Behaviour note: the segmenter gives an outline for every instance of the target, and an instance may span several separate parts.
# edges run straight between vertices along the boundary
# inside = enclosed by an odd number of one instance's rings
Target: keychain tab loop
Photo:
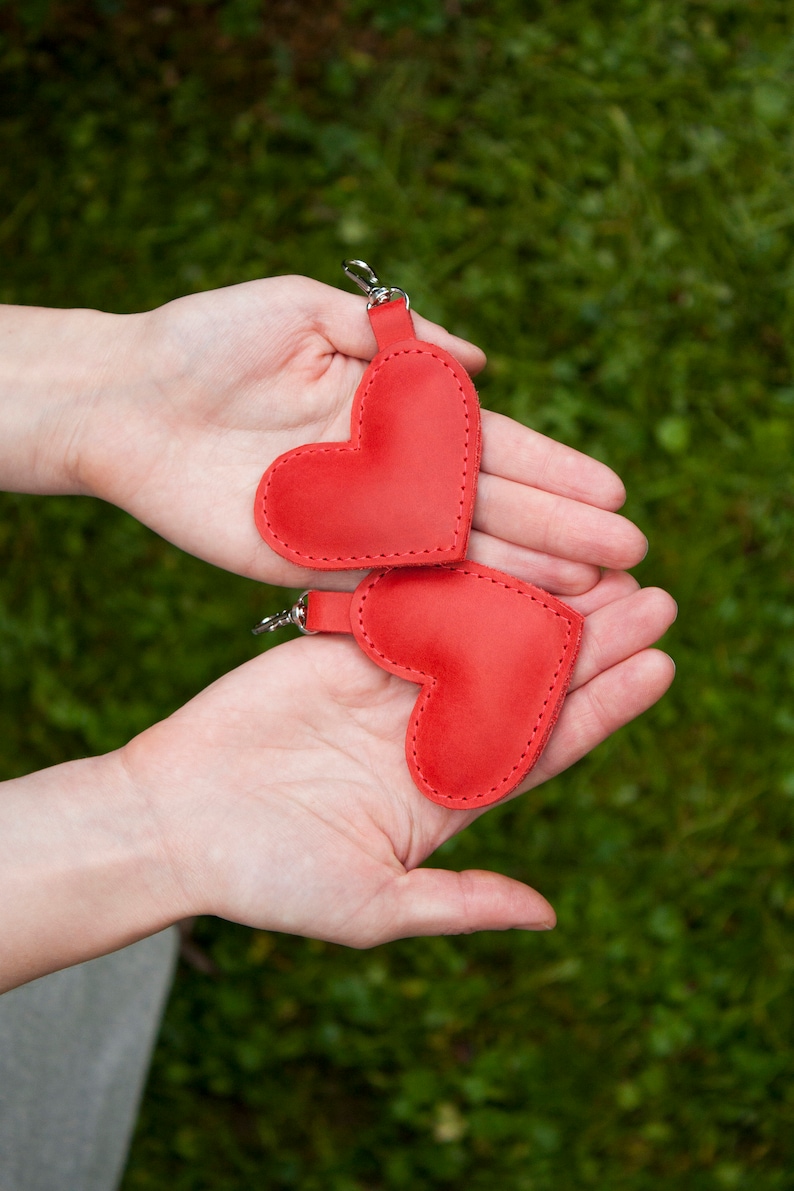
[[[314,635],[331,633],[352,635],[351,615],[352,593],[347,591],[306,590],[291,608],[264,618],[251,631],[255,635],[295,626],[305,635]]]
[[[383,285],[369,264],[363,260],[355,259],[342,261],[342,268],[347,277],[357,285],[368,298],[367,309],[392,301],[396,297],[404,298],[406,310],[410,310],[410,300],[404,290],[398,287],[391,287]]]

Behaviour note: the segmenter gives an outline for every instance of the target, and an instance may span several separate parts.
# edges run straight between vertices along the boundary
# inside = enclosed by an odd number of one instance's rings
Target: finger
[[[641,586],[634,577],[624,571],[608,571],[602,573],[598,582],[582,595],[576,595],[566,598],[566,602],[584,616],[589,616],[598,609],[616,600],[621,599],[639,590]]]
[[[406,937],[469,933],[482,930],[504,930],[514,928],[533,930],[551,929],[557,923],[554,911],[544,897],[523,883],[492,872],[472,870],[462,872],[417,868],[386,886],[378,901],[376,918],[383,933],[376,941],[383,942]]]
[[[647,555],[648,541],[635,525],[623,516],[597,507],[493,475],[480,473],[473,523],[473,527],[497,538],[572,561],[621,570],[637,565]]]
[[[483,442],[482,469],[490,474],[543,489],[556,494],[613,511],[624,505],[626,494],[622,481],[608,466],[574,449],[557,442],[499,413],[482,410]]]
[[[568,696],[547,748],[522,789],[530,789],[555,776],[579,760],[619,728],[645,711],[661,698],[672,682],[675,672],[675,665],[669,656],[658,650],[648,649],[603,672]]]
[[[365,361],[370,361],[379,350],[367,314],[365,297],[347,293],[316,282],[317,291],[313,297],[316,324],[335,351]],[[484,367],[486,359],[481,349],[463,339],[451,334],[442,327],[411,311],[417,338],[436,344],[452,354],[470,374],[474,375]]]
[[[599,584],[600,572],[597,567],[570,561],[504,541],[474,530],[470,537],[467,557],[540,587],[553,594],[567,596],[587,592]]]
[[[412,311],[417,338],[437,345],[449,352],[459,361],[470,375],[477,375],[485,367],[487,360],[484,352],[477,346],[466,340],[452,334],[439,325],[428,320]]]
[[[572,678],[571,691],[583,686],[594,677],[653,644],[664,634],[677,617],[677,605],[669,594],[658,588],[646,588],[614,601],[595,611],[586,618],[581,647]]]

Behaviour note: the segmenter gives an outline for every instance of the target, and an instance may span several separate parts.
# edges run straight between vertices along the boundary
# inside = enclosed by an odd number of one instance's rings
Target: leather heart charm
[[[300,565],[325,570],[432,564],[463,559],[467,550],[480,460],[480,416],[478,399],[468,374],[450,354],[434,345],[416,339],[410,314],[403,299],[372,307],[370,317],[380,349],[365,373],[353,400],[350,441],[302,445],[277,458],[264,474],[256,494],[255,519],[262,538],[280,555]]]
[[[468,561],[448,566],[372,572],[353,593],[308,592],[305,628],[309,631],[352,632],[364,652],[379,666],[422,687],[410,719],[406,736],[407,764],[417,787],[434,802],[458,809],[474,809],[499,801],[517,787],[540,757],[562,706],[581,639],[583,616],[544,591],[503,573]]]

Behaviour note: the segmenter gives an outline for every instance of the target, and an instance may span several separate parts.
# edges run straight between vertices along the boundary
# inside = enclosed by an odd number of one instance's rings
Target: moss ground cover
[[[394,1191],[458,1187],[539,1191],[581,1188],[785,1189],[794,1186],[793,1018],[794,612],[791,595],[794,290],[794,10],[781,0],[479,2],[332,0],[327,4],[118,0],[5,1],[0,10],[0,301],[142,310],[182,293],[276,272],[302,272],[339,285],[341,256],[362,255],[410,293],[418,309],[482,344],[491,361],[480,387],[483,402],[609,461],[627,481],[630,514],[650,536],[651,550],[637,577],[672,590],[682,611],[666,645],[680,668],[667,700],[556,782],[490,815],[443,851],[449,866],[493,867],[534,883],[559,909],[556,933],[407,941],[364,954],[204,920],[194,934],[212,971],[179,970],[124,1189]],[[284,597],[184,557],[118,512],[88,501],[4,497],[0,506],[0,720],[4,776],[117,745],[259,648],[245,628]]]

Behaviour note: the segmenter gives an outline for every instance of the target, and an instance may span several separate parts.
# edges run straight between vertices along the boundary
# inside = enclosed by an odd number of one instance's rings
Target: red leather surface
[[[420,565],[462,559],[466,552],[476,491],[480,452],[480,416],[478,399],[468,374],[451,355],[434,345],[410,337],[392,343],[372,360],[353,399],[350,441],[305,445],[280,456],[268,469],[259,485],[255,505],[256,524],[264,540],[279,554],[298,564],[322,570],[354,569],[358,567]],[[409,316],[401,299],[370,311],[384,339]]]
[[[470,809],[495,803],[515,789],[538,760],[559,713],[578,651],[583,623],[581,615],[547,593],[500,572],[468,561],[448,566],[373,572],[357,587],[348,611],[336,602],[336,631],[345,631],[345,614],[362,649],[382,668],[422,686],[406,732],[406,757],[417,787],[433,801],[453,808]],[[316,596],[317,622],[326,599],[339,593],[310,593],[309,611]]]
[[[369,310],[369,318],[375,335],[379,350],[382,351],[396,341],[406,339],[415,338],[413,323],[410,313],[406,308],[405,301],[401,299],[384,303]]]
[[[307,596],[306,617],[305,628],[310,632],[341,633],[352,634],[351,607],[353,596],[352,592],[310,591]]]

